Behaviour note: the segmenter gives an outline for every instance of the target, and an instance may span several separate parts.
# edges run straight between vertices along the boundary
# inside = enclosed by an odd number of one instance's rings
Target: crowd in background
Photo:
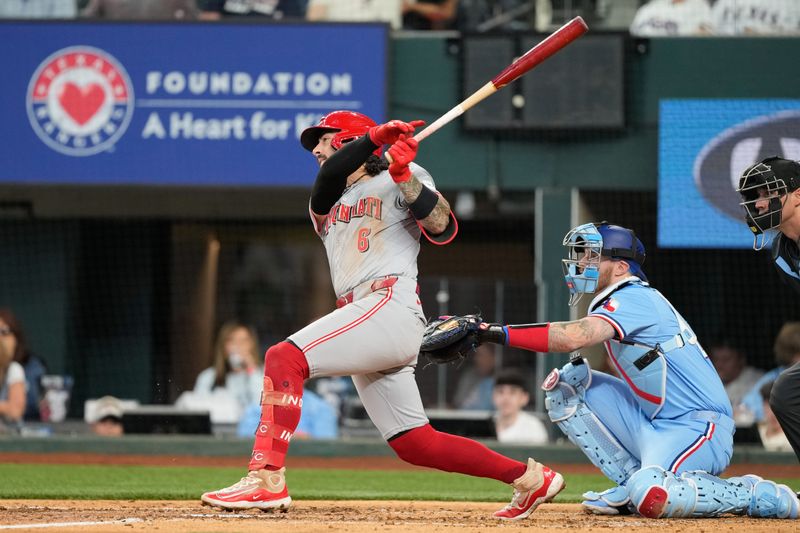
[[[235,320],[223,323],[215,338],[211,364],[197,376],[193,390],[183,392],[176,402],[176,407],[191,410],[208,410],[212,423],[234,425],[236,436],[245,437],[252,435],[259,423],[261,394],[263,386],[263,354],[255,329],[245,323]],[[766,371],[749,365],[748,358],[734,339],[727,337],[708,339],[705,347],[724,385],[732,404],[740,442],[759,442],[769,451],[791,451],[791,447],[770,408],[769,399],[773,383],[782,370],[800,361],[800,322],[787,322],[778,332],[773,347],[775,367]],[[459,381],[447,406],[455,410],[484,412],[492,419],[497,440],[504,443],[539,445],[550,442],[549,428],[531,404],[532,377],[526,370],[502,367],[495,356],[495,347],[483,344],[459,372]],[[24,421],[63,421],[63,415],[53,417],[52,406],[68,402],[68,396],[57,403],[49,395],[63,391],[64,376],[48,376],[46,362],[30,351],[20,322],[9,309],[0,309],[0,431],[18,431]],[[295,437],[331,439],[339,437],[344,418],[366,416],[352,407],[360,403],[351,381],[343,376],[310,380],[305,384],[301,419]],[[84,417],[91,431],[101,436],[118,436],[123,434],[122,416],[125,410],[139,407],[139,401],[115,398],[113,384],[109,384],[107,396],[86,401]],[[60,386],[47,386],[57,377]]]
[[[633,35],[645,37],[675,36],[800,35],[800,2],[793,0],[383,0],[44,0],[3,0],[0,4],[0,18],[82,18],[114,20],[227,20],[247,18],[277,21],[306,21],[387,22],[396,30],[456,30],[464,32],[509,31],[550,31],[575,15],[582,15],[593,29],[618,31],[628,29]]]

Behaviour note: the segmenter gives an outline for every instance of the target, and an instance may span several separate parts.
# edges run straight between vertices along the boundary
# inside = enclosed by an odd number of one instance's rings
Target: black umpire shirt
[[[798,244],[781,233],[779,233],[774,242],[772,248],[772,254],[774,263],[785,282],[791,286],[796,292],[800,293],[800,248],[798,248]]]

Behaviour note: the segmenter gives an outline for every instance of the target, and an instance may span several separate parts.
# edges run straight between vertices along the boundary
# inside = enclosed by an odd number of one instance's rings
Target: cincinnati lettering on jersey
[[[380,198],[374,197],[366,197],[358,200],[357,204],[351,205],[338,203],[333,206],[326,218],[322,233],[327,234],[331,226],[340,223],[349,223],[352,219],[367,216],[378,220],[382,220],[382,202]]]

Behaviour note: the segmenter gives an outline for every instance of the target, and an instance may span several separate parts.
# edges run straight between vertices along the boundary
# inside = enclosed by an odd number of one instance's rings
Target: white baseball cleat
[[[278,509],[287,511],[292,501],[285,483],[285,467],[275,471],[265,470],[251,471],[236,484],[218,491],[204,493],[201,497],[202,504],[229,510],[256,509],[267,510]]]
[[[565,486],[565,482],[560,474],[537,462],[533,459],[529,458],[526,472],[511,484],[515,491],[511,502],[502,509],[494,513],[495,517],[504,520],[519,520],[528,517],[540,504],[551,501]]]

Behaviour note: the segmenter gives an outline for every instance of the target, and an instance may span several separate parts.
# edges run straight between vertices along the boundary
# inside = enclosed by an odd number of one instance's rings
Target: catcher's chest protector
[[[623,378],[631,388],[638,403],[644,413],[651,419],[655,417],[663,406],[666,396],[667,363],[664,355],[660,350],[639,344],[622,343],[612,339],[605,344],[610,357]]]
[[[610,340],[606,342],[607,352],[623,378],[631,388],[638,403],[644,413],[651,419],[655,418],[664,405],[666,398],[667,376],[667,354],[672,352],[672,357],[691,357],[692,354],[682,353],[684,348],[690,345],[697,348],[705,356],[698,344],[694,333],[688,324],[669,302],[656,289],[652,289],[663,301],[675,317],[680,331],[661,344],[653,346],[622,340]]]

